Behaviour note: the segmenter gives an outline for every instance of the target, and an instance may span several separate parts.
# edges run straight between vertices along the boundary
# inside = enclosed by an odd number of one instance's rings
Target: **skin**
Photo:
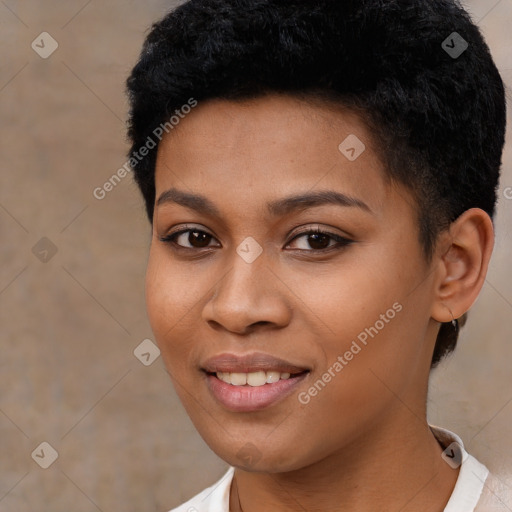
[[[492,222],[480,209],[468,210],[440,236],[432,262],[426,262],[419,240],[415,202],[405,187],[388,181],[369,134],[359,116],[344,109],[276,94],[241,103],[217,100],[201,103],[160,143],[156,168],[156,198],[171,188],[204,196],[220,210],[216,217],[170,201],[156,206],[146,280],[146,297],[149,320],[178,395],[201,436],[221,459],[236,467],[229,510],[249,512],[265,509],[279,511],[443,511],[459,474],[441,459],[442,449],[428,427],[425,412],[430,363],[439,324],[461,316],[475,300],[484,280],[493,244]],[[200,365],[208,358],[224,352],[265,352],[311,370],[297,391],[262,411],[236,413],[226,409],[210,394]],[[366,328],[374,325],[395,302],[403,308],[308,404],[300,403],[296,393],[307,391]],[[336,191],[365,202],[370,211],[359,207],[325,204],[273,217],[266,209],[267,202],[297,194],[322,190]],[[344,157],[337,146],[350,134],[355,134],[367,148],[354,162]],[[236,248],[251,235],[264,250],[250,265],[237,254]],[[306,233],[311,227],[351,239],[352,243],[337,248],[335,239],[312,240]],[[208,233],[198,237],[189,232],[177,238],[174,245],[158,238],[186,228]],[[250,450],[252,458],[240,456]]]

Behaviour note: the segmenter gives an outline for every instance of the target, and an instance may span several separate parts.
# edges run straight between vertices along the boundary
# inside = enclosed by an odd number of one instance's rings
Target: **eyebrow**
[[[293,212],[330,204],[346,207],[354,207],[359,208],[369,213],[373,213],[369,206],[361,200],[336,191],[328,190],[319,190],[321,191],[310,192],[287,197],[267,203],[267,209],[272,216],[284,216]],[[171,188],[160,195],[156,203],[157,206],[167,203],[175,203],[209,216],[221,217],[220,212],[216,205],[203,195],[185,192],[175,188]]]

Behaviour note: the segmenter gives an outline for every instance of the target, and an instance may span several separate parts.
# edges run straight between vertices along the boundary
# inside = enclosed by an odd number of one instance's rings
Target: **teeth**
[[[230,374],[231,382],[233,385],[241,386],[246,384],[247,380],[248,374],[244,373],[232,373]]]
[[[254,387],[261,386],[265,384],[266,384],[266,372],[262,371],[258,372],[256,372],[247,374],[247,384]]]
[[[266,382],[268,383],[272,383],[277,382],[280,378],[280,372],[274,371],[268,371],[270,372],[266,372]]]
[[[231,385],[240,386],[248,385],[253,387],[257,387],[277,382],[281,379],[285,380],[290,378],[290,373],[285,372],[271,371],[266,372],[262,371],[247,373],[240,373],[218,372],[216,374],[217,378]]]

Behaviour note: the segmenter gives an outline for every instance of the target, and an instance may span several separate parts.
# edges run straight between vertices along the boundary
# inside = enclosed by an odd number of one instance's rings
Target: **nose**
[[[285,292],[286,288],[267,265],[263,254],[255,262],[248,263],[241,258],[237,257],[232,268],[215,284],[213,296],[206,302],[202,312],[202,318],[214,329],[225,329],[233,333],[242,334],[247,334],[256,329],[265,327],[271,329],[284,327],[290,322],[291,314],[291,307]]]

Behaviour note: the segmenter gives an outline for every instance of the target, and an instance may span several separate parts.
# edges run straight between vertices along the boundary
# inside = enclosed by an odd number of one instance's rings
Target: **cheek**
[[[347,315],[347,320],[338,319],[336,336],[321,340],[327,363],[316,368],[307,385],[296,398],[299,412],[293,421],[300,426],[297,432],[289,432],[287,436],[296,436],[300,441],[302,448],[296,455],[302,459],[319,460],[338,446],[348,443],[360,436],[362,431],[373,428],[378,421],[403,412],[404,402],[413,409],[418,388],[414,381],[418,374],[419,351],[413,338],[407,338],[412,328],[409,324],[407,307],[395,307],[389,315],[387,324],[377,316],[377,322],[370,314],[367,328],[359,315],[356,320]],[[287,443],[284,428],[275,436],[276,446]]]
[[[149,257],[145,280],[145,288],[146,306],[149,320],[153,331],[158,340],[161,333],[170,328],[173,324],[174,308],[170,307],[175,297],[175,281],[170,278],[170,273],[166,272],[163,266],[162,259],[152,247]]]
[[[428,359],[428,349],[425,339],[428,323],[428,313],[422,316],[419,312],[428,310],[421,294],[408,296],[400,295],[397,290],[390,292],[388,285],[371,291],[363,300],[357,297],[347,303],[347,308],[342,314],[334,308],[329,311],[332,329],[337,335],[321,341],[326,356],[327,366],[318,368],[301,402],[309,402],[305,407],[310,409],[305,418],[311,429],[336,429],[344,431],[345,439],[358,435],[358,429],[372,425],[375,418],[400,412],[405,402],[412,410],[419,404],[423,387],[418,376],[425,374],[425,363]],[[324,425],[320,426],[314,419],[322,416]],[[340,411],[340,414],[333,414],[329,411]],[[325,447],[330,443],[325,439]]]
[[[408,282],[413,282],[415,270],[410,264],[408,268],[396,263],[390,264],[393,259],[391,255],[385,259],[383,254],[378,258],[365,257],[361,252],[340,260],[339,264],[326,266],[322,269],[316,270],[313,277],[309,271],[302,273],[295,270],[283,276],[283,280],[299,299],[296,304],[299,311],[316,318],[318,326],[333,340],[344,340],[328,344],[324,338],[318,340],[336,350],[343,350],[343,344],[348,340],[356,339],[359,335],[362,342],[371,336],[385,334],[389,330],[389,326],[396,323],[400,316],[409,291]]]
[[[164,359],[167,365],[177,361],[183,361],[191,345],[185,341],[190,335],[191,324],[197,324],[197,305],[204,293],[205,280],[195,280],[190,278],[190,274],[180,271],[170,261],[163,251],[152,248],[150,254],[146,273],[145,284],[146,307],[150,324]]]
[[[428,297],[421,286],[411,293],[422,274],[417,264],[399,260],[399,255],[390,252],[388,258],[384,252],[371,261],[359,257],[357,262],[349,262],[337,271],[317,274],[314,280],[295,280],[292,286],[298,297],[304,297],[305,311],[312,311],[317,319],[318,332],[311,336],[316,346],[317,361],[321,363],[315,368],[315,381],[317,385],[304,397],[305,401],[322,394],[323,398],[317,401],[318,406],[326,400],[326,408],[331,400],[354,411],[366,407],[372,401],[380,401],[391,393],[380,379],[397,392],[406,388],[415,369],[419,368],[425,355],[423,340],[428,324]],[[318,379],[324,379],[329,382],[324,386]]]

